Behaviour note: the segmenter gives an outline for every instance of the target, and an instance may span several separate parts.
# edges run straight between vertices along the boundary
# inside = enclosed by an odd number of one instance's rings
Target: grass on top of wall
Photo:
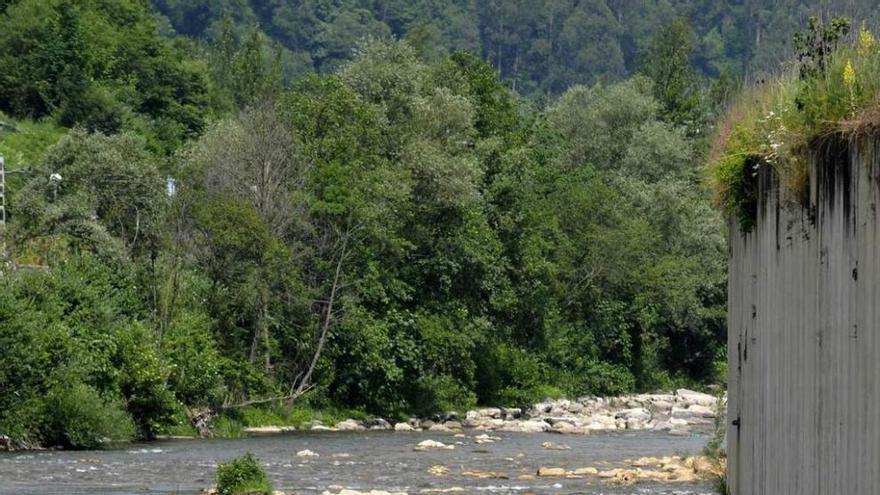
[[[753,184],[759,166],[773,167],[782,187],[784,200],[794,202],[804,197],[809,187],[807,165],[808,152],[830,137],[871,132],[880,125],[880,47],[871,32],[861,28],[853,41],[841,45],[828,55],[823,68],[806,77],[797,67],[787,70],[772,80],[764,80],[747,88],[733,104],[720,124],[709,158],[709,179],[716,206],[728,215],[738,219],[743,230],[749,230],[754,220],[750,216],[755,210],[749,206],[755,200]]]

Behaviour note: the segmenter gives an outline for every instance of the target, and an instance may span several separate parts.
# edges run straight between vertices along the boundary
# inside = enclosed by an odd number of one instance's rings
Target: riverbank
[[[312,419],[296,423],[274,424],[269,419],[260,423],[253,421],[231,428],[228,419],[219,418],[218,427],[210,431],[219,436],[233,436],[287,433],[293,431],[372,431],[391,430],[401,432],[423,431],[436,432],[459,432],[469,429],[485,432],[516,432],[529,433],[546,432],[576,435],[583,435],[601,431],[656,431],[676,435],[689,435],[693,430],[707,431],[712,429],[721,410],[718,397],[686,389],[680,389],[669,393],[623,395],[618,397],[585,397],[574,400],[563,399],[542,401],[525,407],[481,408],[463,412],[448,412],[427,418],[411,418],[401,421],[373,417],[347,418],[335,420]]]

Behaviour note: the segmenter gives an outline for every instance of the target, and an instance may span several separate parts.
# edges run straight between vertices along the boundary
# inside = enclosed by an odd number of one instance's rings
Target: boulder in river
[[[308,449],[307,449],[297,452],[296,455],[298,457],[317,457],[320,455],[319,454],[315,452]]]
[[[296,428],[292,426],[261,426],[257,427],[245,427],[241,430],[243,433],[256,435],[263,434],[275,434],[280,433],[291,432],[296,431]]]
[[[371,430],[391,430],[392,426],[389,422],[384,419],[380,418],[372,418],[364,421],[364,426]]]
[[[448,445],[441,442],[428,439],[430,440],[425,440],[419,443],[415,448],[416,451],[439,450],[452,450],[456,447],[453,445]]]
[[[405,422],[399,422],[394,425],[394,430],[399,432],[403,432],[405,431],[409,432],[414,431],[414,429],[409,423]]]
[[[474,441],[478,444],[494,443],[501,440],[501,438],[488,435],[489,434],[481,434],[474,437]]]
[[[542,477],[563,477],[568,474],[566,470],[562,468],[554,467],[542,467],[537,470],[537,476]]]
[[[675,402],[685,407],[693,405],[697,405],[712,408],[716,406],[718,400],[715,396],[686,389],[677,389],[675,395]]]
[[[366,429],[364,425],[357,421],[353,419],[347,419],[338,423],[335,426],[338,431],[362,431]]]
[[[562,444],[557,444],[547,441],[549,442],[544,442],[541,444],[542,448],[549,450],[570,450],[571,448],[570,446]]]

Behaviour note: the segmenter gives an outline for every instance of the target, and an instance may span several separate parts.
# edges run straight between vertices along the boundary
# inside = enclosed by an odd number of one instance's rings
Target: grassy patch
[[[0,112],[0,155],[4,156],[8,170],[14,170],[27,166],[31,166],[39,162],[44,156],[47,149],[54,144],[66,133],[66,129],[59,127],[51,120],[37,121],[23,120],[19,121],[11,119]]]

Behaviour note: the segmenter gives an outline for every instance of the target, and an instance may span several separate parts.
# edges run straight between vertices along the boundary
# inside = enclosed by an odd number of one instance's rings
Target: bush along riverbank
[[[588,434],[592,432],[625,430],[642,431],[660,431],[675,435],[686,435],[694,431],[709,431],[715,426],[721,404],[717,396],[685,389],[678,389],[674,393],[634,394],[612,397],[584,397],[574,400],[564,399],[548,400],[522,407],[491,407],[475,409],[464,412],[445,412],[422,418],[413,417],[403,420],[370,417],[357,411],[345,418],[345,411],[335,410],[323,413],[303,410],[273,412],[249,410],[214,417],[200,416],[202,435],[233,437],[244,435],[275,434],[296,431],[366,431],[391,430],[400,432],[419,431],[444,432],[459,432],[466,429],[488,432],[497,431],[530,433],[547,432],[567,434]]]

